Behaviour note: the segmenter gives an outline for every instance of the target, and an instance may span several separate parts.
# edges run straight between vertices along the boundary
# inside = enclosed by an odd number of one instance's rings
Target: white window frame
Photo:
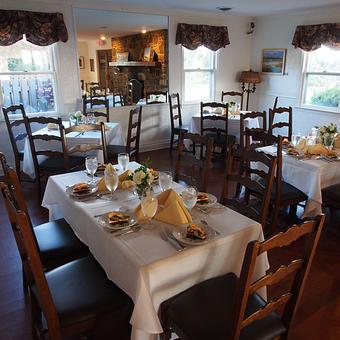
[[[207,72],[211,73],[210,95],[210,96],[208,100],[210,101],[214,101],[215,99],[216,78],[217,60],[217,51],[212,51],[213,61],[212,60],[213,68],[211,69],[199,69],[201,68],[193,69],[185,69],[184,66],[184,49],[183,45],[181,50],[182,56],[182,68],[181,66],[182,72],[182,93],[183,103],[188,104],[196,104],[201,102],[201,100],[191,101],[186,101],[185,98],[185,76],[186,72]]]
[[[308,64],[310,56],[310,52],[303,51],[303,63],[301,75],[301,86],[299,104],[300,102],[300,108],[318,111],[330,112],[335,113],[340,113],[340,100],[339,102],[339,106],[336,108],[327,107],[323,106],[315,105],[305,104],[305,99],[307,87],[307,81],[308,75],[331,75],[340,76],[340,73],[334,72],[317,72],[307,71]]]
[[[53,117],[58,116],[59,99],[58,86],[57,75],[56,48],[55,44],[46,47],[50,48],[51,62],[52,71],[29,72],[25,71],[7,72],[0,72],[0,76],[3,75],[32,75],[47,74],[51,75],[53,86],[53,94],[55,102],[55,110],[51,111],[43,112],[44,111],[31,113],[26,112],[26,115],[30,117],[44,116],[49,117]],[[4,107],[4,102],[2,94],[1,81],[0,83],[0,107]],[[10,120],[14,120],[22,118],[21,114],[10,114]],[[1,109],[0,117],[0,121],[4,121],[4,117]]]

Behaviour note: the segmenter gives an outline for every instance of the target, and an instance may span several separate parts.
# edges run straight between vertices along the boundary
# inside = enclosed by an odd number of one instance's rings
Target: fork
[[[184,248],[185,247],[181,244],[175,239],[170,237],[168,233],[166,231],[162,231],[160,234],[160,235],[162,239],[163,240],[170,243],[177,251],[182,251]]]
[[[211,230],[217,235],[221,235],[221,233],[217,230],[211,227],[208,223],[208,222],[202,219],[201,222],[202,223]]]

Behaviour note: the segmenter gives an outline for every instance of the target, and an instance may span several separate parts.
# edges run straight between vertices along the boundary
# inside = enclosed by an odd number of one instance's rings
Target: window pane
[[[323,46],[316,50],[311,52],[307,52],[309,57],[307,71],[312,72],[331,72],[335,73],[340,72],[340,50],[333,50],[327,47]]]
[[[307,75],[306,84],[305,104],[322,106],[326,107],[330,107],[334,108],[339,106],[340,96],[340,76],[322,75]]]
[[[213,69],[213,54],[214,52],[210,50],[203,46],[200,46],[200,47],[193,51],[190,50],[186,48],[183,48],[184,58],[184,69]]]
[[[23,104],[27,113],[56,111],[55,105],[53,76],[49,74],[45,74],[43,75],[0,75],[0,82],[3,94],[3,106],[8,106],[19,103]]]
[[[206,100],[211,99],[211,95],[212,73],[205,71],[198,71],[196,72],[185,72],[185,101],[202,101]]]
[[[24,40],[22,40],[10,46],[0,46],[0,72],[31,72],[52,71],[51,58],[51,52],[50,47],[46,46],[40,46],[34,45]]]

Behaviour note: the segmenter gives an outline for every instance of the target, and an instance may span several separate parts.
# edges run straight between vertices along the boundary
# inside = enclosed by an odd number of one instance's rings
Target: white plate
[[[217,200],[216,196],[213,195],[209,193],[205,193],[209,196],[208,197],[209,202],[207,203],[196,203],[195,207],[196,206],[200,208],[209,208],[215,205],[217,201]],[[202,194],[202,192],[197,193],[200,194]]]
[[[194,246],[205,244],[208,242],[215,236],[213,232],[210,228],[208,228],[201,224],[197,225],[206,231],[207,236],[205,240],[195,239],[189,238],[186,236],[188,223],[175,228],[172,232],[172,235],[181,243],[185,245]]]
[[[75,197],[76,198],[82,198],[87,197],[92,195],[98,191],[98,188],[96,184],[90,184],[90,190],[87,192],[79,194],[73,192],[73,188],[76,184],[73,185],[66,188],[66,193],[67,193],[71,196]]]
[[[124,229],[129,228],[133,225],[136,224],[136,220],[130,215],[129,216],[129,220],[127,223],[116,225],[109,224],[108,213],[106,213],[101,215],[97,218],[100,225],[107,229],[111,231],[120,230]]]

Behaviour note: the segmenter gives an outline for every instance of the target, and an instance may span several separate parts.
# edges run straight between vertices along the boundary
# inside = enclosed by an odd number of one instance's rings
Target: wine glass
[[[145,226],[152,226],[151,221],[151,220],[155,215],[157,211],[158,207],[158,201],[157,197],[155,197],[149,192],[148,192],[143,196],[141,200],[141,206],[142,212],[146,219],[147,219],[147,224],[146,222]]]
[[[196,205],[197,199],[197,191],[195,187],[189,186],[182,191],[181,196],[184,204],[186,208],[190,210]]]
[[[127,153],[119,153],[118,156],[118,161],[119,165],[123,172],[126,171],[127,166],[129,162],[129,154]]]
[[[96,171],[98,166],[98,162],[96,157],[92,156],[88,156],[90,157],[86,157],[85,162],[86,169],[88,174],[90,174],[92,177],[91,183],[94,183],[94,175]]]
[[[110,191],[111,195],[111,200],[114,200],[113,195],[118,186],[119,178],[117,173],[115,170],[114,172],[105,170],[104,172],[104,176],[105,184],[108,190]]]
[[[173,180],[172,173],[168,171],[164,171],[159,173],[159,184],[161,188],[162,191],[165,191],[171,188]]]
[[[301,134],[299,133],[297,134],[292,134],[292,137],[291,142],[294,147],[296,147],[298,144],[301,138]]]
[[[325,135],[324,133],[323,139],[323,143],[328,150],[332,150],[333,148],[334,141],[335,137],[334,139],[334,134],[332,134],[326,133]]]

